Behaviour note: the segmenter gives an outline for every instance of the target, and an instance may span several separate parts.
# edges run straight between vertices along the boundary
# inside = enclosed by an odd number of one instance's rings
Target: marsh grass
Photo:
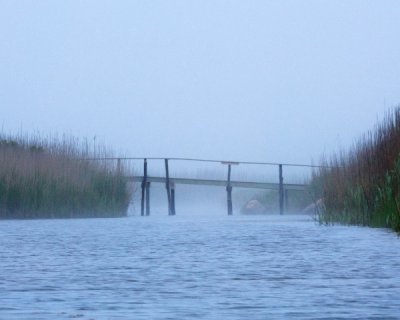
[[[25,136],[13,137],[0,135],[0,218],[4,219],[11,218],[62,218],[85,217],[113,217],[126,215],[132,191],[128,187],[123,177],[130,169],[123,166],[117,167],[109,161],[88,161],[83,159],[95,157],[110,157],[110,152],[103,147],[94,148],[87,140],[82,142],[78,139],[64,136],[60,138],[56,137],[42,138],[38,136]]]
[[[321,160],[324,167],[314,172],[311,186],[316,197],[324,199],[326,209],[320,216],[320,222],[331,223],[339,222],[341,223],[363,225],[377,227],[389,227],[395,230],[400,231],[400,115],[400,106],[386,113],[384,118],[374,129],[363,136],[356,142],[348,152],[343,151],[327,160]]]

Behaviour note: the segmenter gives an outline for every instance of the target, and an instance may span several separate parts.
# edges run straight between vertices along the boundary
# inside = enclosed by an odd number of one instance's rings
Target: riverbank
[[[383,121],[377,124],[374,129],[368,132],[359,139],[350,150],[341,152],[321,162],[324,167],[313,173],[312,189],[316,199],[323,198],[325,209],[319,213],[319,220],[323,223],[338,223],[391,228],[396,231],[400,232],[400,106],[386,113]]]
[[[118,167],[105,161],[87,161],[82,159],[96,157],[100,158],[110,156],[110,152],[103,147],[93,147],[86,141],[81,142],[75,138],[64,138],[15,137],[0,135],[0,219],[68,218],[89,217],[115,217],[126,216],[128,207],[132,192],[123,178],[129,169],[122,165]]]

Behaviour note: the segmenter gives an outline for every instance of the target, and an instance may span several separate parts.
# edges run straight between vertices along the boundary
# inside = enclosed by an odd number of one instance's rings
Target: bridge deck
[[[168,179],[176,184],[202,185],[215,186],[219,186],[224,187],[228,184],[226,180],[201,179],[179,178],[172,178]],[[275,190],[279,190],[279,183],[250,182],[240,181],[231,181],[231,187],[245,188],[268,189]],[[283,184],[284,189],[289,190],[295,190],[304,191],[307,185],[301,184]],[[166,177],[154,177],[148,176],[147,179],[148,182],[161,183],[166,183]],[[143,181],[143,176],[131,176],[127,177],[128,181],[139,182]]]

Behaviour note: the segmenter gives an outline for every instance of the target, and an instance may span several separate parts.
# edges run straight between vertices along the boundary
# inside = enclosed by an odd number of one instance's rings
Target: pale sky
[[[84,138],[94,137],[131,157],[190,157],[258,161],[310,163],[324,153],[329,154],[340,147],[347,147],[363,133],[370,129],[386,110],[400,104],[400,1],[378,0],[309,1],[173,0],[114,1],[0,0],[0,110],[2,131],[6,133],[65,133]]]

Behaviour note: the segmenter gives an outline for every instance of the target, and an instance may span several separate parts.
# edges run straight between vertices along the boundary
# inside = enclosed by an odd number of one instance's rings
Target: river
[[[29,221],[0,221],[0,319],[247,319],[400,319],[400,240],[396,234],[384,229],[338,226],[320,226],[307,216],[231,216],[203,215],[134,217],[114,219],[41,220]]]

